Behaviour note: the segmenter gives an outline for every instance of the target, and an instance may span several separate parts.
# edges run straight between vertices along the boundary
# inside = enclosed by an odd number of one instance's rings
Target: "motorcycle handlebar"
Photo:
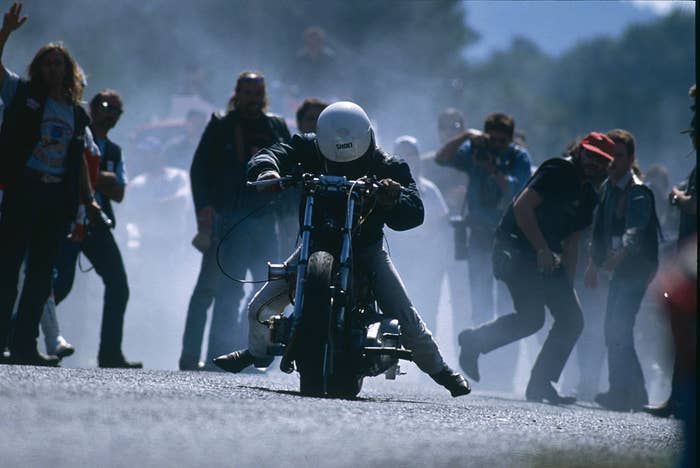
[[[322,176],[306,173],[300,176],[287,175],[282,177],[246,182],[246,187],[251,188],[262,187],[266,186],[279,185],[283,188],[301,183],[310,183],[317,186],[324,183],[323,177],[329,178],[326,176]],[[375,181],[370,179],[348,180],[343,181],[342,186],[348,189],[355,188],[366,188],[373,192],[381,190],[381,186]],[[330,185],[335,185],[331,182],[326,182]]]

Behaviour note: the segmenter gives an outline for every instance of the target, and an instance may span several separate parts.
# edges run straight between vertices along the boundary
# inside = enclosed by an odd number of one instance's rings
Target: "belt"
[[[63,182],[63,177],[49,174],[39,171],[34,170],[29,168],[25,168],[25,174],[32,179],[39,181],[46,184],[55,184]]]

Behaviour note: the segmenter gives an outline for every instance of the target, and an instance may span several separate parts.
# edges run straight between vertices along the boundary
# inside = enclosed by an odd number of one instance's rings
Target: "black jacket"
[[[570,235],[591,226],[594,211],[598,198],[591,184],[583,181],[580,171],[570,158],[552,158],[542,163],[526,183],[521,192],[528,188],[537,192],[543,198],[542,203],[534,210],[538,226],[551,250],[557,253],[562,253],[563,241]],[[500,222],[496,232],[496,240],[499,245],[533,258],[536,253],[533,247],[517,224],[513,207],[520,194],[513,198]]]
[[[46,95],[34,87],[27,81],[21,80],[18,85],[17,92],[5,112],[0,135],[0,184],[3,184],[8,192],[12,191],[24,181],[24,170],[29,156],[40,140],[40,128],[43,117]],[[84,109],[78,105],[73,105],[74,132],[68,147],[66,157],[66,170],[63,183],[65,190],[64,210],[65,220],[70,223],[75,219],[79,202],[80,184],[84,161],[83,153],[84,149],[85,127],[91,122]]]
[[[239,158],[238,154],[239,148],[243,147],[243,142],[236,142],[236,125],[239,119],[236,111],[232,110],[225,115],[213,114],[201,138],[194,155],[190,171],[191,185],[195,207],[197,211],[206,206],[212,206],[218,211],[239,207],[241,203],[240,198],[244,188],[246,164],[249,157]],[[289,131],[284,120],[280,117],[269,114],[264,114],[269,124],[273,139],[267,145],[272,145],[279,142],[288,142],[290,138]]]
[[[382,239],[384,224],[396,231],[408,230],[422,224],[424,219],[424,207],[418,190],[407,163],[401,159],[392,156],[378,148],[368,155],[367,168],[363,175],[373,176],[378,179],[390,178],[402,185],[399,201],[394,207],[387,209],[376,206],[366,220],[359,233],[353,240],[354,245],[361,247],[370,245]],[[249,181],[254,181],[261,172],[273,170],[283,175],[291,173],[299,164],[303,173],[321,174],[326,173],[324,159],[317,147],[315,134],[294,135],[290,144],[278,144],[262,150],[255,155],[248,164],[247,177]]]

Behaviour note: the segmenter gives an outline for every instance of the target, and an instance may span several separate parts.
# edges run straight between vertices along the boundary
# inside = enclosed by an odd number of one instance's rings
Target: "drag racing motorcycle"
[[[398,320],[389,318],[379,310],[372,289],[372,275],[353,262],[352,237],[372,210],[381,187],[372,179],[349,180],[343,176],[303,174],[299,176],[289,176],[247,183],[249,187],[277,184],[282,187],[302,186],[303,220],[301,224],[301,240],[297,265],[268,263],[268,281],[286,280],[295,282],[293,311],[289,316],[277,315],[264,322],[268,326],[272,343],[278,348],[275,354],[282,355],[280,369],[288,374],[296,369],[300,376],[300,392],[305,395],[340,397],[354,397],[360,392],[364,378],[385,373],[387,378],[393,379],[400,374],[399,359],[412,360],[412,352],[401,347],[401,333]]]

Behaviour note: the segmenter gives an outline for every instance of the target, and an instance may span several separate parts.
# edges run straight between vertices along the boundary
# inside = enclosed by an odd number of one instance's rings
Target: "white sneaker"
[[[64,358],[70,356],[75,353],[75,348],[69,343],[60,335],[57,338],[57,345],[55,349],[48,352],[60,358]]]

